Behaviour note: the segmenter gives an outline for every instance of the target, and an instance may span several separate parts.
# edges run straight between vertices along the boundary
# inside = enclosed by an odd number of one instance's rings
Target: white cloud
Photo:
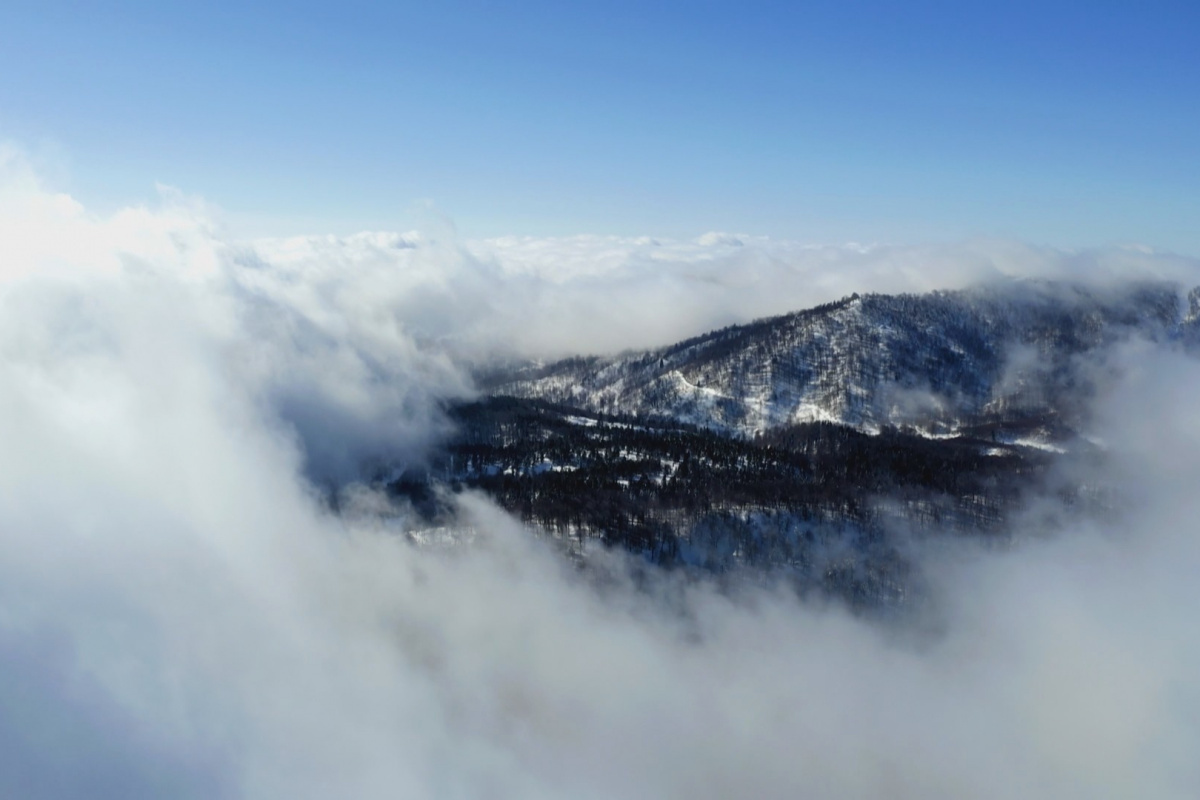
[[[744,237],[689,243],[607,239],[507,240],[466,245],[390,233],[245,245],[225,242],[201,209],[184,201],[98,218],[41,186],[8,157],[0,257],[12,265],[0,290],[0,794],[30,798],[160,796],[235,797],[897,797],[1195,797],[1200,786],[1194,755],[1200,748],[1197,500],[1200,368],[1179,357],[1133,352],[1125,357],[1127,380],[1102,409],[1113,472],[1135,504],[1126,515],[997,553],[961,548],[930,554],[944,628],[935,636],[908,635],[763,590],[732,599],[700,586],[590,588],[484,499],[463,500],[478,543],[457,552],[421,552],[398,536],[404,517],[328,513],[305,475],[346,475],[364,457],[419,458],[437,423],[436,400],[469,389],[447,353],[550,352],[656,343],[718,324],[860,291],[937,288],[997,275],[1193,275],[1193,262],[1131,251],[1072,254],[998,242],[924,248],[811,248]]]
[[[343,238],[309,237],[255,242],[252,249],[269,268],[238,278],[271,295],[330,319],[345,319],[353,302],[355,324],[382,323],[464,359],[496,354],[548,358],[662,345],[718,327],[827,302],[858,292],[915,292],[966,287],[984,281],[1038,277],[1102,282],[1131,279],[1159,279],[1200,284],[1200,261],[1128,248],[1073,252],[1003,241],[977,241],[946,245],[892,247],[883,245],[816,246],[742,235],[708,234],[696,241],[590,236],[555,238],[512,237],[457,243],[448,234],[432,240],[419,234],[376,233]]]
[[[508,327],[499,337],[524,353],[600,352],[664,344],[716,327],[821,304],[857,292],[916,292],[960,288],[997,279],[1043,278],[1092,282],[1134,279],[1175,280],[1192,286],[1200,281],[1200,261],[1136,249],[1110,249],[1074,252],[1004,241],[978,241],[930,246],[844,245],[819,246],[742,235],[708,234],[694,242],[586,236],[554,239],[508,238],[466,243],[463,247],[479,261],[496,266],[508,279],[495,296]]]

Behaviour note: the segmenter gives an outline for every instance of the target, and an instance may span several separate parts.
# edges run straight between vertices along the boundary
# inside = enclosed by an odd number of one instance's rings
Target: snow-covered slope
[[[659,416],[744,435],[795,422],[834,421],[871,431],[884,424],[911,425],[932,434],[947,433],[984,420],[1034,418],[1075,413],[1089,392],[1088,358],[1125,339],[1137,336],[1163,342],[1195,342],[1200,324],[1200,293],[1164,283],[1124,284],[1102,288],[1039,282],[1016,282],[964,291],[911,295],[856,295],[824,306],[719,330],[665,348],[610,357],[574,358],[543,366],[533,365],[494,376],[486,387],[490,393],[540,398],[601,412]]]

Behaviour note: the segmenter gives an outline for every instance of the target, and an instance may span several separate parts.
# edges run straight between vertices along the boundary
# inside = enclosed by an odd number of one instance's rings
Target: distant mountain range
[[[1104,508],[1114,500],[1103,487],[1049,483],[1057,458],[1102,459],[1102,450],[1078,435],[1105,374],[1104,361],[1115,345],[1134,337],[1191,350],[1200,342],[1200,291],[1157,282],[1100,287],[1021,281],[963,291],[910,295],[856,295],[823,306],[711,332],[667,347],[618,355],[493,367],[478,378],[485,397],[448,409],[458,431],[429,466],[389,476],[389,486],[433,522],[446,513],[445,493],[476,487],[562,543],[582,564],[595,546],[620,546],[656,565],[721,574],[751,570],[785,576],[800,592],[824,591],[865,610],[903,606],[921,586],[907,549],[927,536],[1009,536],[1008,520],[1035,492],[1075,514]]]

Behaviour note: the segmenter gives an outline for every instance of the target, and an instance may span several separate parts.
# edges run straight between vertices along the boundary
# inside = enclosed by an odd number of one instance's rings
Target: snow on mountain
[[[663,348],[608,357],[572,358],[546,365],[531,365],[492,376],[483,383],[489,393],[538,398],[601,412],[665,417],[743,436],[796,422],[833,421],[871,432],[883,425],[913,426],[930,434],[949,433],[985,421],[1046,419],[1047,415],[1069,419],[1080,411],[1094,381],[1089,358],[1124,340],[1140,337],[1160,342],[1200,341],[1200,289],[1187,294],[1177,285],[1164,283],[1127,283],[1102,287],[1047,282],[1019,281],[965,290],[913,295],[856,295],[811,309],[718,330]]]

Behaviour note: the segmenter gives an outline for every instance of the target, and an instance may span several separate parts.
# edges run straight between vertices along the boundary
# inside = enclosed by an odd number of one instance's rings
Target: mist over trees
[[[748,569],[786,577],[802,594],[815,589],[863,608],[900,605],[921,582],[908,551],[914,538],[967,537],[985,541],[1010,537],[1013,517],[1038,497],[1077,516],[1103,511],[1114,500],[1110,488],[1051,479],[1057,460],[1098,461],[1104,452],[1078,433],[1088,425],[1090,402],[1114,376],[1101,365],[1124,342],[1138,338],[1159,347],[1191,349],[1197,340],[1194,290],[1187,298],[1177,284],[1144,282],[1105,287],[1025,281],[925,295],[855,295],[794,313],[721,329],[655,350],[609,357],[575,357],[545,365],[500,364],[482,368],[477,381],[491,396],[448,408],[455,431],[427,467],[410,471],[388,484],[393,494],[409,498],[427,519],[438,520],[447,501],[440,492],[475,488],[561,543],[580,560],[593,545],[617,548],[661,567],[719,574]]]

